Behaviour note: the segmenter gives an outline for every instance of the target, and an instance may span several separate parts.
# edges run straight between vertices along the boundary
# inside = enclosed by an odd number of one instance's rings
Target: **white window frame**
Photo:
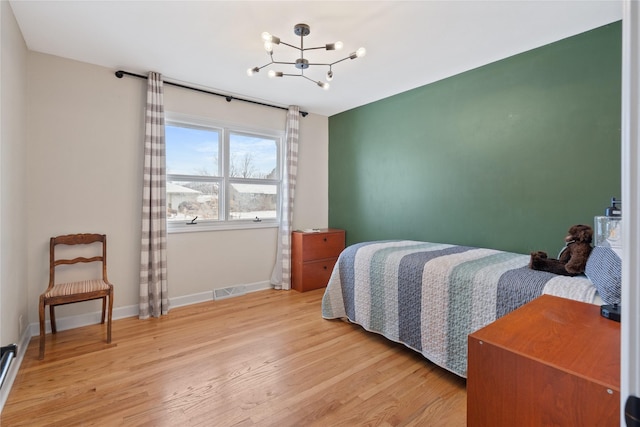
[[[284,130],[272,129],[259,129],[237,124],[221,122],[207,118],[171,112],[165,112],[165,125],[174,125],[186,127],[216,130],[221,133],[218,156],[219,176],[206,176],[171,174],[167,173],[166,182],[173,181],[183,178],[193,181],[217,182],[219,186],[219,220],[203,220],[197,219],[195,224],[186,225],[188,221],[167,221],[167,233],[197,232],[221,230],[272,228],[280,226],[280,208],[282,201],[282,174]],[[231,133],[270,138],[276,139],[277,145],[277,166],[278,179],[243,178],[229,177],[230,161],[230,153],[229,146]],[[229,219],[229,188],[232,183],[263,184],[269,184],[276,185],[277,197],[276,218],[260,218],[260,220]]]

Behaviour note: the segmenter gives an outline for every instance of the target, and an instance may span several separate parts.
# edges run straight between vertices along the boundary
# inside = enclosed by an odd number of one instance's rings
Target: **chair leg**
[[[107,343],[111,343],[112,339],[112,320],[113,298],[113,288],[112,288],[109,295],[108,299],[109,299],[107,327]]]
[[[102,300],[102,311],[101,324],[103,324],[105,323],[106,305],[107,297],[103,297]]]
[[[49,306],[50,308],[50,321],[52,334],[56,334],[57,332],[55,317],[54,307],[55,306],[50,304]]]
[[[39,325],[40,329],[39,344],[39,360],[44,360],[45,340],[45,318],[44,320],[45,314],[45,308],[44,299],[41,295],[39,303]]]

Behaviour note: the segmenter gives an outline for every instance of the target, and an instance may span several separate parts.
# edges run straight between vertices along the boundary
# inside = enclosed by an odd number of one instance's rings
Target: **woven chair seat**
[[[45,298],[64,296],[87,293],[109,289],[109,285],[103,280],[99,279],[87,280],[75,282],[57,284],[45,293]]]

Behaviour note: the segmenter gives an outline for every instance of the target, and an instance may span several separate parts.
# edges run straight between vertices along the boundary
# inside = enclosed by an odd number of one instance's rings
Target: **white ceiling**
[[[52,1],[9,0],[29,50],[141,74],[154,71],[162,73],[166,80],[188,84],[281,106],[298,105],[305,111],[328,116],[463,72],[506,57],[619,20],[622,15],[621,3],[615,0],[531,1],[521,0],[499,1],[200,1]],[[332,62],[364,46],[367,50],[366,57],[345,61],[334,66],[334,78],[328,92],[299,77],[267,78],[267,68],[250,78],[245,70],[270,62],[262,46],[261,32],[268,31],[290,44],[299,45],[300,38],[292,32],[296,23],[310,24],[311,34],[304,39],[306,48],[341,40],[345,48],[338,53],[318,50],[305,53],[310,62]],[[275,60],[291,61],[295,50],[279,45],[274,51]],[[315,80],[323,79],[328,67],[310,67],[305,74]],[[293,66],[279,66],[275,70],[295,73]]]

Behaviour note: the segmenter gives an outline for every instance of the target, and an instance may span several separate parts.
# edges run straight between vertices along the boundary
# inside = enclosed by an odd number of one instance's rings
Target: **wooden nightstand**
[[[326,286],[338,256],[345,247],[345,231],[338,229],[322,229],[317,232],[309,232],[293,231],[292,236],[292,288],[301,292],[321,288]]]
[[[467,411],[468,426],[620,426],[620,324],[599,316],[599,306],[547,295],[544,295],[468,336]]]

